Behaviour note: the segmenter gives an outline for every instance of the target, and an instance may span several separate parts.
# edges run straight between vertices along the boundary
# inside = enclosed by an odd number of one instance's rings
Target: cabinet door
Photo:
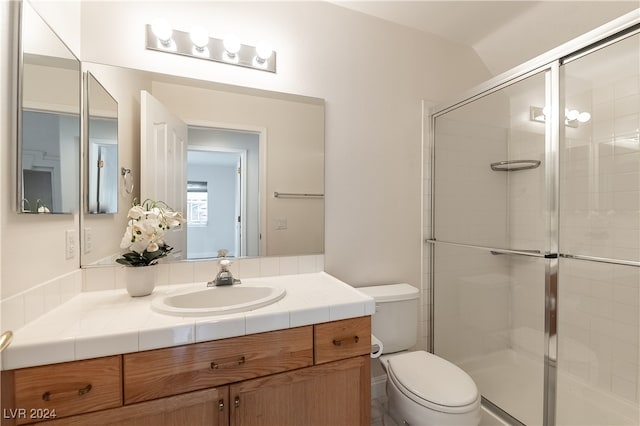
[[[230,418],[232,426],[264,425],[293,426],[329,425],[338,426],[370,425],[370,359],[368,355],[349,359],[251,380],[231,385],[230,392],[231,414]]]
[[[40,425],[59,426],[84,426],[88,425],[97,426],[201,426],[228,426],[229,406],[229,389],[227,385],[217,388],[204,390],[111,409],[89,414],[79,415],[43,423]]]

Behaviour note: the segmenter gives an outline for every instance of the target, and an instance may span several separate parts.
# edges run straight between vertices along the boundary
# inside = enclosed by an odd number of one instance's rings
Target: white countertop
[[[214,340],[363,316],[374,314],[375,304],[372,298],[326,273],[315,273],[243,279],[243,284],[259,285],[272,285],[284,288],[287,294],[284,298],[268,306],[247,312],[216,316],[184,317],[165,315],[151,310],[151,300],[168,292],[186,289],[185,284],[156,287],[151,296],[131,298],[124,289],[82,293],[15,332],[12,343],[2,354],[2,369],[5,370],[106,356]],[[206,287],[205,282],[188,285]]]

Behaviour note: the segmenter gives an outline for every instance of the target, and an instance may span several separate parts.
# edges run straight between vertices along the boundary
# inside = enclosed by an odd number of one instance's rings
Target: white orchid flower
[[[126,248],[130,248],[130,247],[132,243],[132,231],[130,226],[128,226],[125,231],[125,233],[121,241],[120,248],[124,249]]]
[[[164,248],[168,247],[164,239],[165,233],[169,230],[178,227],[186,221],[182,214],[174,211],[164,203],[151,200],[146,200],[144,203],[135,205],[129,210],[128,215],[129,220],[119,247],[142,255],[146,249],[147,252],[156,252]],[[128,259],[118,259],[118,263],[122,263],[131,266],[145,265],[144,261],[132,265]],[[158,257],[165,257],[168,251],[162,251]],[[125,260],[125,262],[120,262],[120,260]],[[172,250],[169,246],[168,250]]]
[[[128,213],[128,217],[132,219],[137,220],[141,219],[144,215],[145,212],[141,205],[136,205],[131,208]]]

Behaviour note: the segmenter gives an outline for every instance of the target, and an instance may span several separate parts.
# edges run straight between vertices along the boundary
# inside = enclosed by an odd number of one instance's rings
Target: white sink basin
[[[283,298],[286,294],[285,289],[272,286],[247,286],[240,284],[230,286],[208,287],[203,283],[198,289],[178,292],[156,297],[151,304],[152,309],[160,313],[179,316],[202,316],[219,315],[249,311],[272,304]]]

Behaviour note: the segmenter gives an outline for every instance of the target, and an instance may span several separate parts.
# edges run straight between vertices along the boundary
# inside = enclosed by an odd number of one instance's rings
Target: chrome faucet
[[[231,263],[231,261],[225,258],[219,260],[220,270],[214,279],[214,280],[208,282],[207,285],[208,287],[219,286],[224,286],[236,284],[240,284],[242,282],[238,279],[235,279],[232,275],[228,268]]]

